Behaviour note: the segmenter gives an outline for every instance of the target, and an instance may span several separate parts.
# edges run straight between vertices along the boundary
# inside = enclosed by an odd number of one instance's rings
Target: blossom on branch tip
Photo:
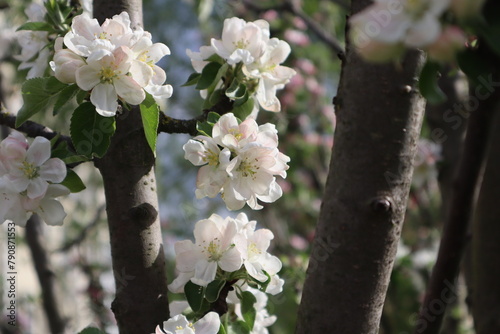
[[[187,320],[184,315],[177,315],[171,318],[163,323],[163,329],[158,325],[154,334],[217,334],[219,331],[221,325],[219,315],[214,312],[209,312],[203,317],[197,321],[193,323]]]

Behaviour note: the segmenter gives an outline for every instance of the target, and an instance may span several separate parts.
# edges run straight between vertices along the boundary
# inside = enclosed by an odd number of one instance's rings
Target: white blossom
[[[158,325],[154,334],[217,334],[219,330],[221,325],[219,315],[214,312],[208,312],[205,316],[194,323],[187,320],[185,316],[181,315],[177,315],[171,318],[163,323],[163,330]]]
[[[234,17],[225,20],[221,40],[211,39],[211,45],[216,53],[231,65],[241,62],[245,64],[249,64],[261,57],[265,50],[266,44],[269,39],[269,22],[262,20],[258,20],[254,22],[247,22],[239,18]]]

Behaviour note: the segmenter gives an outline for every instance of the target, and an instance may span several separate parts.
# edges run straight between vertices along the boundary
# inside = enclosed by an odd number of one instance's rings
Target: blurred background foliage
[[[336,93],[341,63],[332,45],[327,44],[310,25],[312,21],[327,35],[344,45],[344,30],[348,5],[344,0],[273,1],[171,0],[144,0],[144,28],[151,32],[154,40],[168,45],[172,52],[158,64],[166,70],[167,80],[174,88],[174,95],[162,107],[169,116],[187,119],[199,115],[202,99],[192,87],[181,87],[193,70],[185,51],[209,44],[211,38],[220,38],[223,20],[236,15],[248,21],[264,18],[271,23],[271,35],[287,41],[292,46],[292,52],[285,65],[296,68],[297,74],[279,95],[282,105],[282,113],[259,112],[258,123],[274,122],[280,134],[280,150],[292,158],[287,180],[280,180],[285,196],[260,211],[247,212],[250,219],[257,220],[260,227],[271,229],[275,236],[272,252],[280,257],[284,265],[280,276],[286,280],[284,293],[269,298],[268,311],[279,318],[270,329],[270,334],[294,333],[296,313],[308,263],[308,256],[321,204],[321,195],[325,184],[334,137],[335,117],[332,101]],[[47,246],[58,282],[64,312],[73,333],[92,322],[109,333],[117,333],[110,307],[114,289],[101,179],[92,165],[83,165],[76,168],[89,189],[64,201],[68,214],[64,227],[45,227]],[[438,170],[442,163],[441,147],[429,139],[429,128],[425,126],[419,148],[404,229],[381,323],[380,334],[404,334],[412,332],[425,286],[436,255],[442,216],[442,202],[438,181]],[[158,143],[157,168],[158,190],[165,247],[168,257],[169,278],[174,278],[173,244],[177,241],[192,237],[192,229],[196,221],[208,217],[211,213],[230,214],[219,199],[197,200],[194,196],[197,169],[184,159],[182,146],[190,136],[160,134]],[[23,21],[23,12],[29,0],[0,1],[2,30],[0,43],[2,90],[6,107],[14,111],[20,108],[20,87],[25,73],[16,71],[14,31]],[[28,255],[22,250],[25,246],[23,229],[17,229],[19,254],[26,269],[20,269],[24,278],[18,285],[21,333],[48,333],[41,306],[41,296]],[[447,321],[444,333],[473,333],[464,300],[465,288],[460,288],[460,293]],[[38,121],[56,129],[67,129],[68,119],[63,113],[56,118],[46,115],[38,115]],[[363,87],[358,87],[361,99]],[[3,233],[0,242],[5,242]]]

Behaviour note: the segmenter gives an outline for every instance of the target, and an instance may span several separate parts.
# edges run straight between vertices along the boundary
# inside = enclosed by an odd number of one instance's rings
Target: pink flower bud
[[[51,67],[55,73],[55,77],[61,82],[70,84],[71,83],[76,83],[75,74],[78,69],[86,64],[82,57],[79,56],[73,52],[68,49],[62,49],[55,53],[53,62],[51,62]]]

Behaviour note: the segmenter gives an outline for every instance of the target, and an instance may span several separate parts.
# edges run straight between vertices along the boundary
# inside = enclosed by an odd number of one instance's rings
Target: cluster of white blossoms
[[[276,91],[283,88],[296,73],[292,68],[280,65],[288,56],[291,50],[289,44],[282,40],[270,37],[269,23],[264,20],[250,22],[234,17],[225,20],[221,40],[211,39],[211,46],[202,46],[199,52],[186,51],[191,59],[194,69],[201,73],[209,58],[216,54],[231,66],[241,65],[247,81],[256,81],[257,85],[255,93],[255,98],[263,109],[270,111],[277,112],[281,110],[281,105],[276,95]]]
[[[467,40],[466,35],[462,29],[454,25],[442,25],[441,18],[444,12],[450,9],[459,20],[478,14],[484,1],[475,1],[474,10],[466,10],[471,7],[472,0],[376,0],[373,4],[350,18],[350,37],[359,54],[369,61],[385,61],[396,58],[407,48],[420,48],[426,50],[433,59],[439,61],[452,61],[456,52],[464,48]]]
[[[197,166],[202,166],[198,172],[197,181],[196,198],[202,198],[206,196],[212,198],[220,193],[229,210],[240,210],[246,203],[254,210],[263,208],[257,200],[268,203],[272,203],[282,196],[282,190],[276,180],[276,175],[285,178],[290,158],[278,150],[278,138],[277,131],[274,125],[269,123],[259,126],[253,118],[248,118],[240,124],[231,112],[220,117],[213,127],[212,132],[212,137],[198,136],[188,141],[183,147],[186,159]]]
[[[0,143],[0,224],[9,219],[19,226],[24,226],[32,213],[37,213],[49,225],[61,225],[66,214],[62,206],[55,198],[61,196],[69,194],[69,190],[65,186],[58,184],[63,181],[66,176],[66,167],[63,161],[57,158],[50,158],[51,152],[51,146],[49,141],[42,137],[36,137],[30,145],[22,133],[14,131]]]
[[[132,30],[129,16],[125,11],[119,15],[115,15],[112,19],[108,19],[100,26],[97,20],[83,14],[75,17],[72,22],[71,31],[66,34],[63,39],[59,38],[56,42],[54,59],[50,64],[58,80],[67,84],[76,83],[83,91],[91,91],[90,100],[95,106],[98,113],[104,116],[114,116],[118,107],[118,99],[133,105],[137,105],[144,101],[147,92],[153,96],[157,102],[162,99],[169,98],[172,94],[172,85],[164,85],[166,78],[165,71],[155,64],[164,56],[170,54],[170,50],[165,44],[152,42],[150,33],[140,28]]]
[[[16,33],[18,42],[21,48],[21,54],[13,56],[15,59],[21,62],[19,66],[19,70],[29,69],[27,75],[27,79],[43,76],[47,68],[51,54],[50,49],[46,47],[49,43],[49,33],[45,31],[39,31],[21,30]],[[46,13],[45,7],[37,3],[31,3],[25,11],[29,21],[34,22],[44,21],[44,17]]]
[[[163,329],[158,325],[154,334],[218,334],[220,327],[220,319],[218,314],[214,312],[208,312],[204,317],[193,323],[186,319],[185,315],[176,315],[163,323]]]
[[[245,213],[241,213],[234,219],[230,217],[224,218],[216,214],[211,215],[208,219],[201,220],[196,223],[194,231],[195,242],[188,240],[180,241],[175,243],[176,265],[179,275],[169,286],[170,291],[176,293],[183,292],[185,284],[189,281],[201,286],[206,286],[216,279],[231,281],[237,281],[237,285],[241,286],[258,282],[267,284],[265,292],[273,295],[281,292],[284,281],[276,274],[281,270],[282,264],[280,260],[267,252],[270,242],[274,237],[273,233],[266,229],[255,230],[256,221],[249,221]]]

